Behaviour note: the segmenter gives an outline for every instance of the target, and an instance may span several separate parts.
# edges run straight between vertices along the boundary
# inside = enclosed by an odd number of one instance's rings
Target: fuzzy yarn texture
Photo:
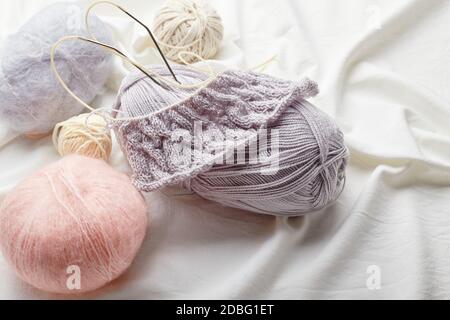
[[[183,52],[191,52],[199,56],[204,59],[209,59],[215,57],[219,50],[223,39],[224,29],[221,18],[216,11],[208,2],[201,0],[169,0],[157,14],[154,23],[153,29],[156,36],[166,57],[173,61],[180,63],[193,63],[199,60],[197,56],[182,54],[183,59],[178,55]]]
[[[112,141],[111,132],[107,125],[107,123],[102,116],[95,114],[83,114],[72,118],[64,122],[57,124],[53,133],[53,142],[55,147],[60,155],[63,156],[74,154],[82,155],[99,159],[108,160],[112,151]]]
[[[0,244],[4,257],[24,281],[41,290],[61,294],[80,294],[98,289],[120,276],[131,264],[140,248],[146,233],[148,220],[146,203],[141,195],[126,175],[118,172],[102,161],[81,156],[73,155],[52,164],[23,181],[6,197],[0,208]],[[71,273],[78,269],[80,279],[79,288],[75,280],[71,282]]]
[[[300,215],[323,208],[337,199],[344,187],[348,153],[341,130],[331,118],[305,100],[317,94],[319,89],[314,82],[307,79],[300,82],[287,81],[258,73],[242,71],[226,71],[213,80],[205,87],[197,91],[159,86],[141,74],[136,73],[126,78],[119,93],[116,109],[129,116],[142,118],[132,120],[126,119],[114,125],[120,143],[132,168],[134,184],[141,190],[149,192],[168,185],[180,184],[204,198],[232,207],[259,213],[277,215]],[[278,129],[278,161],[277,170],[273,171],[274,153],[272,147],[260,148],[260,161],[253,161],[255,156],[250,150],[257,145],[261,131],[273,132]],[[196,83],[205,79],[204,75],[177,65],[175,72],[182,83]],[[235,137],[234,144],[225,143],[216,137],[226,135]],[[187,143],[188,154],[180,153],[180,146]],[[166,69],[154,67],[161,75],[169,76]],[[246,159],[245,164],[231,161],[240,157]],[[199,120],[202,128],[200,141],[198,130]],[[219,158],[225,158],[227,162],[217,164]],[[275,136],[267,138],[275,142]]]
[[[0,115],[12,129],[21,134],[27,134],[31,136],[42,136],[50,133],[56,124],[82,112],[83,106],[74,100],[57,81],[50,67],[50,53],[52,45],[63,36],[72,35],[87,35],[84,25],[84,8],[72,3],[56,3],[45,8],[34,16],[14,34],[9,37],[2,45],[3,49],[0,68]],[[100,47],[84,42],[70,41],[61,46],[56,55],[56,65],[63,79],[74,92],[85,101],[91,102],[97,94],[101,93],[108,78],[111,67],[112,59],[108,53]],[[111,36],[106,26],[97,18],[93,16],[90,21],[94,33],[99,40],[111,44]]]

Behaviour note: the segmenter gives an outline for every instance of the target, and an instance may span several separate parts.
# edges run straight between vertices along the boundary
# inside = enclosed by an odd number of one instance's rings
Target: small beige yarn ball
[[[180,53],[185,52],[191,52],[199,56],[204,59],[209,59],[215,57],[219,50],[223,39],[224,29],[221,18],[213,7],[205,1],[201,0],[169,0],[159,12],[156,17],[153,29],[161,49],[168,59],[178,63],[194,63],[200,60],[198,57],[187,54],[182,54],[183,59],[180,59]]]
[[[53,142],[59,154],[63,156],[74,154],[82,155],[107,161],[111,155],[112,149],[112,143],[111,132],[104,118],[95,114],[83,114],[56,125],[53,134]]]

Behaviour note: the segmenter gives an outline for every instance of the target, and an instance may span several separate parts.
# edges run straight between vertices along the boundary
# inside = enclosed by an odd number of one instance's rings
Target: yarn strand
[[[168,85],[172,85],[181,89],[197,89],[206,85],[214,79],[210,75],[206,80],[193,84],[183,84],[170,80],[163,76],[146,68],[138,63],[134,61],[118,49],[104,43],[81,36],[66,36],[57,41],[52,47],[50,57],[51,68],[57,79],[66,91],[76,100],[86,108],[93,113],[95,113],[96,109],[85,102],[74,93],[68,86],[62,78],[57,69],[55,59],[56,52],[59,46],[63,43],[70,40],[79,40],[86,41],[104,48],[120,58],[131,64],[156,83],[161,86],[161,85],[157,80],[161,81]],[[140,119],[143,117],[122,119],[116,119],[110,115],[105,115],[107,122],[123,121],[126,120]],[[187,52],[185,53],[192,54]]]

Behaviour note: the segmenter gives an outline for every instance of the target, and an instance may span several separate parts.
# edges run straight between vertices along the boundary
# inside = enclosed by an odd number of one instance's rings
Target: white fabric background
[[[210,298],[339,299],[450,298],[450,0],[282,0],[217,0],[211,1],[223,17],[227,35],[217,64],[237,68],[251,68],[275,54],[279,57],[265,72],[291,79],[307,76],[319,81],[322,93],[313,101],[317,106],[335,117],[344,130],[351,155],[346,189],[335,205],[317,214],[300,218],[275,218],[251,214],[221,207],[193,196],[174,198],[158,192],[147,196],[152,222],[142,250],[135,263],[126,275],[107,288],[87,297],[100,299],[123,298],[129,299]],[[48,139],[35,142],[11,137],[3,127],[0,134],[0,201],[9,190],[28,174],[59,158]],[[114,29],[118,40],[138,59],[145,63],[159,61],[148,46],[145,34],[121,15],[106,9],[98,9],[101,14]],[[53,1],[9,0],[0,2],[0,40],[13,31],[40,8]],[[19,281],[0,257],[0,299],[22,299],[61,298],[40,293]],[[151,25],[155,10],[163,1],[118,1]],[[375,264],[381,268],[381,290],[368,290],[366,268]],[[116,89],[126,71],[118,62],[116,72],[110,83],[111,92]],[[121,152],[116,149],[111,163],[122,170],[127,168]],[[100,99],[98,106],[111,99]]]

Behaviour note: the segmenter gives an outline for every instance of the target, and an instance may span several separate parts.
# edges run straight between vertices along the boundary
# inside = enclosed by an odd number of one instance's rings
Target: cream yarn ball
[[[198,57],[192,55],[184,54],[182,60],[178,55],[182,52],[191,52],[206,60],[212,58],[217,54],[223,39],[224,29],[221,18],[213,7],[205,1],[201,0],[169,0],[160,11],[157,15],[154,24],[154,31],[163,52],[169,60],[179,63],[194,63],[200,60]]]
[[[112,149],[112,143],[111,132],[104,118],[96,114],[82,114],[82,115],[74,117],[64,122],[57,124],[53,133],[53,142],[59,154],[63,156],[74,154],[82,155],[107,161],[111,155]]]

